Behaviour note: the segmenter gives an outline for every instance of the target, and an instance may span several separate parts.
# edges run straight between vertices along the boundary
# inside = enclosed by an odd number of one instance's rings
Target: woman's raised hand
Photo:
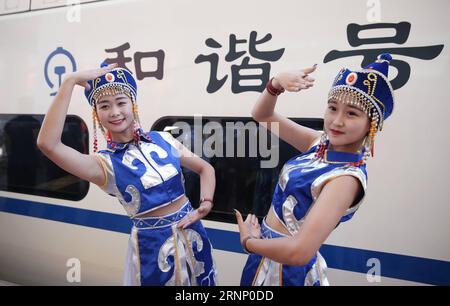
[[[317,64],[316,64],[311,67],[299,70],[290,71],[286,72],[282,72],[276,75],[272,83],[276,87],[281,87],[288,91],[293,92],[297,92],[304,89],[307,89],[313,86],[315,79],[308,75],[316,70]]]
[[[90,88],[90,86],[88,82],[89,81],[106,74],[107,73],[118,66],[116,62],[107,66],[100,68],[88,70],[77,71],[72,73],[68,75],[67,79],[70,80],[76,84],[86,88],[88,91]]]
[[[241,245],[242,243],[245,250],[244,239],[247,237],[255,238],[259,239],[261,236],[261,228],[258,220],[256,216],[252,214],[248,214],[248,215],[245,221],[244,221],[242,216],[240,212],[239,211],[235,209],[235,212],[238,225],[240,234],[240,237]]]

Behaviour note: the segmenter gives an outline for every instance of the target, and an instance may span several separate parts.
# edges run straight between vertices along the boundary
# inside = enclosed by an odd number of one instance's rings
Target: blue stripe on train
[[[329,267],[353,272],[366,273],[372,267],[367,265],[368,260],[372,258],[378,259],[381,263],[381,275],[386,277],[436,285],[450,285],[450,262],[424,258],[352,248],[329,245],[323,245],[320,251],[325,258]],[[15,214],[84,226],[128,234],[131,228],[131,222],[127,216],[89,210],[41,203],[4,197],[0,197],[0,211]],[[208,234],[215,249],[239,253],[243,252],[239,242],[239,233],[230,231],[207,228]]]

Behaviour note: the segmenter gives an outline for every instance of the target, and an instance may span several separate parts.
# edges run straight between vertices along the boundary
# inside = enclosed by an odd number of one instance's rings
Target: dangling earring
[[[373,157],[374,155],[374,141],[376,130],[376,120],[372,120],[371,122],[371,126],[368,134],[365,138],[363,142],[364,152],[364,156],[363,158],[365,162],[369,157]]]
[[[139,134],[140,136],[138,124],[135,119],[134,121],[133,119],[133,128],[132,126],[133,132],[133,136],[134,144],[135,142],[136,146],[138,146],[140,145]]]
[[[369,134],[370,144],[370,151],[372,158],[374,155],[374,141],[376,130],[376,121],[374,120],[371,121],[371,126]]]
[[[140,119],[138,113],[138,108],[136,103],[134,101],[133,104],[133,112],[135,120],[138,126],[139,128],[140,126]]]
[[[371,141],[369,136],[367,135],[364,140],[363,143],[362,147],[364,148],[364,152],[363,159],[365,162],[370,157],[371,147]]]
[[[140,125],[140,120],[139,118],[137,105],[133,98],[132,97],[133,112],[134,116],[133,125],[133,137],[136,145],[139,146],[140,144],[140,140],[139,135],[141,126]]]

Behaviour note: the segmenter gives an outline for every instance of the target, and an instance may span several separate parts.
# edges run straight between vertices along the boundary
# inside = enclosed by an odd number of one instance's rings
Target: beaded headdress
[[[136,82],[131,72],[126,69],[118,67],[112,70],[104,75],[88,81],[90,88],[89,90],[85,89],[85,95],[88,101],[91,106],[95,106],[95,103],[98,102],[101,97],[107,95],[115,95],[120,93],[124,93],[130,96],[130,97],[134,103],[136,101],[137,93],[137,87]],[[101,67],[106,67],[107,65],[106,61],[101,64]]]
[[[90,88],[89,90],[85,89],[85,95],[89,103],[92,107],[92,111],[94,130],[94,152],[97,152],[98,148],[97,133],[97,126],[105,137],[108,143],[111,144],[112,142],[110,133],[104,129],[98,118],[96,108],[96,104],[103,96],[112,96],[123,93],[127,95],[131,100],[133,104],[133,111],[135,119],[133,130],[134,140],[139,143],[139,137],[137,134],[140,129],[140,124],[138,115],[136,97],[137,99],[137,84],[131,72],[121,67],[113,69],[104,75],[88,81]],[[101,64],[102,68],[108,66],[106,61]]]
[[[376,122],[376,128],[379,132],[382,129],[384,120],[390,116],[393,110],[394,102],[394,98],[392,86],[387,78],[388,74],[389,62],[392,58],[390,54],[385,53],[378,56],[376,61],[360,70],[352,71],[346,68],[341,69],[334,81],[328,96],[328,100],[337,100],[357,106],[365,112],[371,120]]]
[[[369,154],[373,156],[374,150],[374,140],[376,132],[382,130],[384,121],[392,114],[394,103],[393,89],[388,79],[389,62],[392,60],[392,55],[385,53],[378,56],[376,61],[365,67],[361,70],[352,71],[346,68],[341,69],[334,81],[328,95],[328,101],[332,100],[339,101],[343,103],[356,106],[367,114],[371,123],[371,127],[369,133],[364,142],[365,152],[365,159]]]

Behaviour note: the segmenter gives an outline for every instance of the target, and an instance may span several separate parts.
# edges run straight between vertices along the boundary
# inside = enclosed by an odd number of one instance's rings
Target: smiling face
[[[123,93],[112,96],[102,96],[96,104],[96,109],[99,120],[103,127],[110,131],[112,136],[113,141],[125,142],[130,140],[127,138],[132,138],[132,128],[134,119],[133,108],[133,104],[130,97]]]
[[[328,136],[330,143],[335,151],[356,152],[361,148],[363,140],[368,133],[370,128],[370,123],[368,115],[357,107],[352,105],[345,104],[338,100],[329,100],[326,112],[324,118],[324,129]]]

